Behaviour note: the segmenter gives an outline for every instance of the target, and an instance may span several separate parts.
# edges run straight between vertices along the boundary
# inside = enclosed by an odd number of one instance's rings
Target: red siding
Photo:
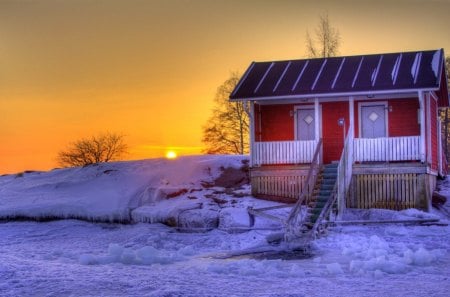
[[[413,98],[409,99],[397,99],[388,101],[389,110],[388,119],[389,124],[388,125],[389,137],[408,136],[415,136],[420,135],[420,125],[418,122],[418,116],[419,102],[417,98]]]
[[[255,123],[256,141],[279,141],[294,140],[294,119],[293,115],[294,105],[290,104],[286,105],[263,105],[255,106],[255,113],[259,114],[254,118],[261,121]],[[258,131],[260,126],[262,131]]]
[[[344,137],[343,127],[338,127],[338,122],[339,118],[345,118],[346,125],[346,129],[348,129],[349,119],[349,111],[348,102],[330,102],[322,104],[322,121],[323,129],[322,127],[323,143],[323,161],[325,164],[330,163],[333,161],[338,161],[341,155],[343,147]]]

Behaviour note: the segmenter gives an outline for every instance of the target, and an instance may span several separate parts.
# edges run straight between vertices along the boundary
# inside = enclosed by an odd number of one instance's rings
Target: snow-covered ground
[[[0,177],[0,216],[5,219],[0,225],[0,296],[350,296],[450,296],[450,226],[381,225],[333,227],[327,236],[315,241],[310,255],[306,258],[288,254],[287,260],[255,255],[227,258],[223,256],[237,251],[267,247],[266,238],[277,225],[256,218],[255,230],[245,231],[251,227],[245,209],[249,206],[264,206],[273,204],[248,197],[249,187],[241,181],[224,177],[227,168],[240,169],[243,157],[219,157],[203,156],[182,158],[175,161],[153,160],[104,164],[83,168],[56,170],[45,173],[30,173]],[[352,218],[396,218],[437,217],[448,224],[446,214],[438,211],[428,214],[413,210],[398,212],[373,210],[347,215]],[[67,218],[50,222],[13,221],[12,218]],[[441,193],[450,197],[450,186],[447,180],[441,187]],[[103,221],[99,223],[75,220],[69,218]],[[177,230],[204,231],[208,232],[181,232]],[[123,221],[129,224],[112,223],[108,221]],[[166,226],[173,225],[179,229]]]

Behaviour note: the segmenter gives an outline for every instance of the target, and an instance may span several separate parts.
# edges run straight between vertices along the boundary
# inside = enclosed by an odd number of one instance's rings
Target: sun
[[[173,159],[177,158],[177,153],[175,151],[171,150],[167,151],[165,156],[166,156],[167,159]]]

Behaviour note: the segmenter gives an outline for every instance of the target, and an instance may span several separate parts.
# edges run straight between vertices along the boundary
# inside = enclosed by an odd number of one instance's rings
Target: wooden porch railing
[[[421,159],[420,150],[420,136],[409,136],[405,137],[396,137],[370,138],[354,138],[354,161],[359,162],[382,161],[398,161],[419,160]]]
[[[253,151],[251,152],[252,162],[253,166],[267,165],[272,164],[290,164],[311,163],[313,159],[314,151],[317,145],[317,141],[313,140],[308,141],[282,141],[260,142],[255,142],[253,146],[252,145]]]
[[[342,214],[346,204],[346,199],[350,184],[353,173],[354,153],[354,146],[352,145],[354,142],[354,130],[352,125],[350,125],[344,144],[344,146],[338,166],[337,187],[338,214],[339,219]]]

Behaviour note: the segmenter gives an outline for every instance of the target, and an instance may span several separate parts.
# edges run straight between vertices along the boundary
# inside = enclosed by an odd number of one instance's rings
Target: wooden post
[[[319,106],[319,99],[316,97],[314,100],[314,106],[315,116],[314,114],[315,120],[315,138],[316,144],[317,144],[320,138],[320,127]],[[324,155],[320,151],[319,162],[322,163],[322,156]]]
[[[355,97],[351,96],[349,98],[349,127],[353,128],[354,130],[354,98]],[[353,134],[354,136],[354,132],[353,130]],[[353,142],[353,139],[352,140]]]
[[[250,110],[249,114],[250,128],[250,143],[249,147],[250,155],[250,167],[253,167],[254,161],[253,162],[254,154],[254,141],[255,137],[254,120],[255,120],[254,115],[254,101],[250,101]]]
[[[420,110],[420,117],[419,115],[420,121],[420,154],[421,162],[425,164],[426,158],[426,148],[425,129],[426,125],[425,120],[425,100],[423,91],[419,91],[418,94]]]

